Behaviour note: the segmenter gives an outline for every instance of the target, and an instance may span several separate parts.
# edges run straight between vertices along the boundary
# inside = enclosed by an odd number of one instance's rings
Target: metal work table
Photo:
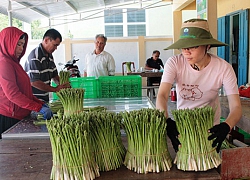
[[[52,157],[51,146],[46,126],[35,126],[32,119],[25,119],[4,133],[3,138],[0,142],[0,174],[1,180],[34,180],[32,179],[41,180],[50,179],[50,175],[52,166]],[[186,179],[190,180],[192,179],[203,180],[217,180],[221,179],[218,170],[216,168],[203,172],[186,171],[178,170],[174,164],[170,171],[157,173],[138,174],[130,170],[123,166],[114,171],[104,172],[99,173],[101,176],[95,179],[102,180],[108,180],[112,179],[117,180],[155,180],[153,179],[162,180]],[[120,98],[98,99],[84,99],[84,106],[105,106],[110,111],[119,112],[124,110],[129,111],[144,108],[154,108],[154,104],[150,101],[148,97],[140,97],[136,98]],[[169,139],[168,138],[169,152],[174,160],[175,153],[172,147]],[[127,140],[125,135],[121,137],[126,148],[127,146]],[[174,102],[169,105],[170,109],[174,109],[176,105]]]
[[[31,179],[42,180],[49,179],[52,165],[52,159],[51,146],[46,126],[35,126],[32,119],[24,119],[15,126],[11,128],[3,134],[3,138],[0,142],[0,180],[27,180]],[[155,180],[153,179],[162,180],[186,179],[191,180],[196,179],[198,180],[221,179],[220,172],[220,167],[216,169],[215,168],[208,171],[202,172],[184,171],[178,170],[174,164],[170,171],[157,173],[139,174],[129,170],[124,165],[115,171],[105,172],[100,172],[101,176],[95,179],[106,180],[111,180],[109,179],[120,180]],[[110,111],[118,112],[126,110],[129,111],[144,108],[154,108],[154,104],[150,101],[148,97],[141,97],[137,98],[131,98],[85,99],[84,104],[85,107],[98,106],[105,106]],[[250,99],[242,98],[241,99],[243,115],[237,126],[245,131],[250,132],[250,115],[249,113]],[[227,117],[229,111],[227,97],[223,95],[220,99],[223,117]],[[176,109],[176,103],[168,102],[168,108],[171,116],[171,110]],[[171,143],[168,138],[169,151],[173,159],[175,157],[175,153],[171,145]],[[126,148],[126,136],[122,136],[123,142]],[[242,149],[238,148],[230,151],[237,151]]]
[[[118,112],[127,111],[138,110],[144,108],[155,108],[154,104],[150,101],[148,97],[131,97],[129,98],[111,98],[89,99],[84,99],[84,107],[89,107],[102,106],[107,108],[107,111],[110,111],[118,113]],[[28,117],[29,118],[24,119],[2,134],[2,138],[5,139],[27,138],[49,138],[49,135],[47,129],[45,125],[39,126],[34,125],[33,122],[34,120]]]

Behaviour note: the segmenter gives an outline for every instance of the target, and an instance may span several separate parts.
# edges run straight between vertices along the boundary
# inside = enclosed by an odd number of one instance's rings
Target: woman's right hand
[[[53,114],[50,108],[45,104],[43,104],[42,107],[39,112],[43,115],[43,118],[48,120],[52,118],[50,117],[53,117]]]

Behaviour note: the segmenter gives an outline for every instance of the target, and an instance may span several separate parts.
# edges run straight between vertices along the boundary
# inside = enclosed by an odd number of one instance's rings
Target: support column
[[[72,59],[73,55],[72,57],[72,51],[71,40],[68,38],[64,39],[64,42],[63,42],[65,46],[65,58],[64,62],[66,63],[67,61]]]
[[[12,24],[12,8],[11,1],[9,0],[8,3],[8,10],[7,8],[9,22],[9,25],[11,28]]]
[[[182,11],[174,11],[173,14],[173,43],[177,41],[179,39],[181,26],[182,24]],[[178,50],[174,50],[174,54],[178,54],[181,52]]]
[[[209,28],[211,33],[213,37],[213,38],[217,39],[217,30],[218,32],[217,23],[217,0],[207,0],[207,19],[209,24]],[[211,49],[213,54],[217,54],[217,48],[213,48]]]

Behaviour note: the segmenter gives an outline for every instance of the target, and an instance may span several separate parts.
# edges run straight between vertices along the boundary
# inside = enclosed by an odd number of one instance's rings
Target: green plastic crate
[[[99,97],[102,98],[108,98],[115,97],[113,98],[126,97],[141,97],[142,95],[142,90],[141,92],[142,84],[141,76],[137,75],[132,75],[134,76],[102,76],[98,78],[99,93]]]
[[[85,89],[84,98],[88,99],[89,98],[98,98],[98,80],[94,77],[80,77],[76,78],[70,78],[69,80],[72,88],[81,88]],[[52,93],[53,100],[55,100],[59,99],[55,92]],[[56,85],[53,81],[51,86],[56,87]]]

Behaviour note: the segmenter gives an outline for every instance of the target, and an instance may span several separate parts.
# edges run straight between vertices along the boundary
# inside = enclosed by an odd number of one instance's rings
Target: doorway
[[[232,66],[235,72],[237,78],[238,80],[238,67],[239,69],[238,63],[238,59],[239,51],[238,53],[239,47],[239,14],[235,15],[232,15],[230,18],[230,26],[231,24],[230,30],[231,34],[230,39],[230,51],[229,58],[230,56],[229,63],[233,65]]]
[[[248,68],[249,62],[248,64],[249,58],[249,30],[248,32],[249,26],[249,17],[248,9],[244,9],[246,10],[242,10],[235,12],[234,12],[225,16],[218,18],[218,40],[219,40],[228,44],[230,45],[226,47],[219,47],[218,50],[218,56],[224,59],[229,62],[232,66],[236,74],[238,86],[248,83],[248,74],[250,74],[248,71],[250,69]]]

